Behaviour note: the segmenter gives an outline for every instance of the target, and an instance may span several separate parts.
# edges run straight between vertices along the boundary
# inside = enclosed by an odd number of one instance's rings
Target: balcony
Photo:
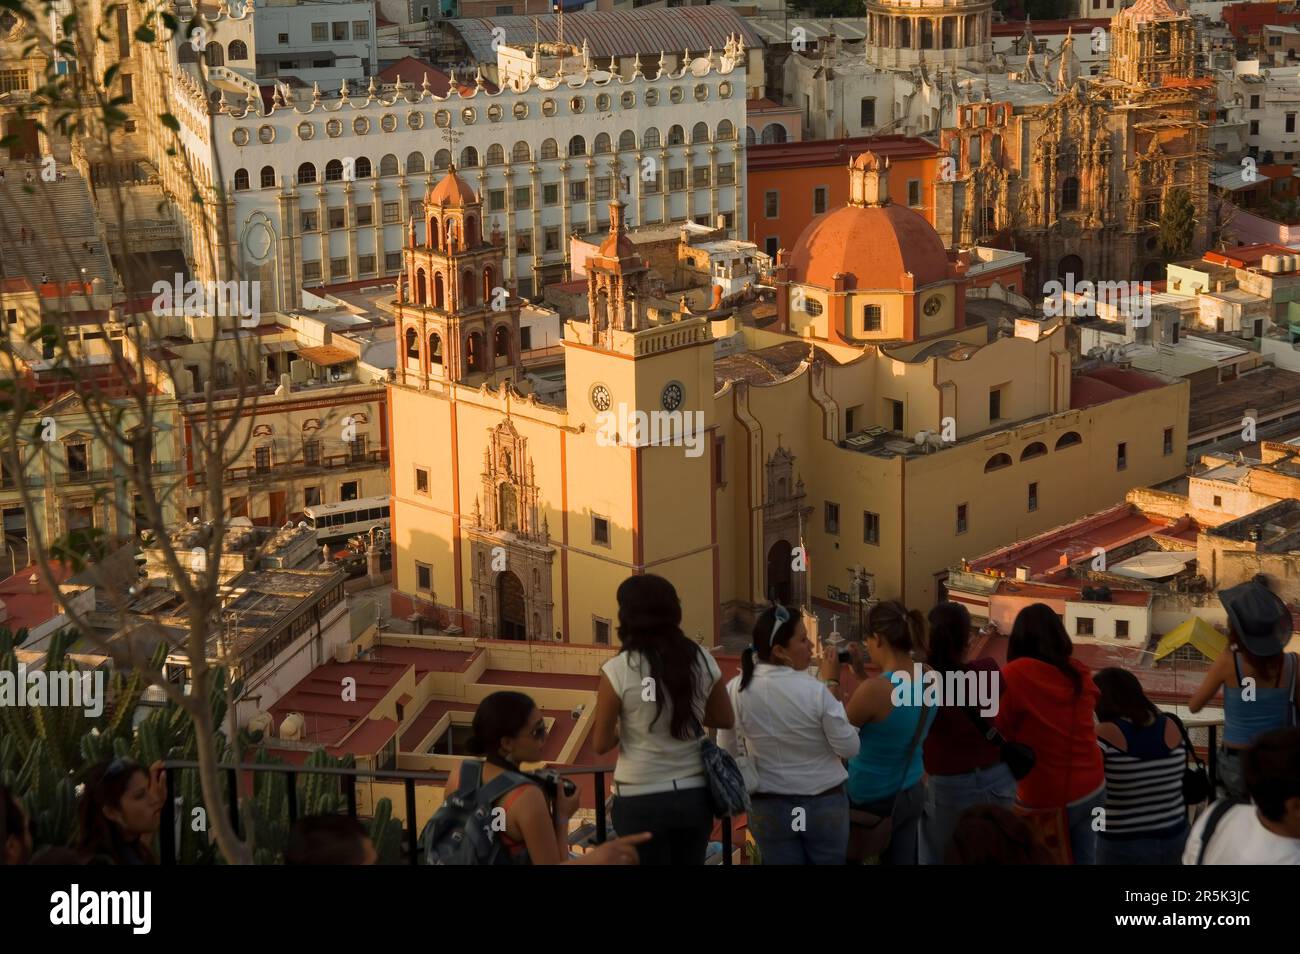
[[[67,470],[55,476],[54,483],[61,485],[79,485],[113,481],[120,476],[124,480],[130,480],[128,473],[120,473],[114,469],[93,469]],[[181,472],[181,462],[177,460],[150,462],[149,473],[156,475],[174,474]],[[29,481],[31,486],[40,486],[39,477],[35,482]],[[7,480],[5,486],[11,486]]]
[[[340,776],[348,817],[358,817],[358,783],[385,782],[402,785],[405,798],[402,862],[413,866],[421,863],[417,814],[416,783],[443,788],[449,778],[445,772],[325,767],[308,768],[296,765],[247,763],[241,766],[223,764],[218,767],[225,780],[227,808],[231,823],[238,834],[243,835],[239,806],[240,793],[252,786],[241,785],[239,773],[272,773],[284,776],[288,795],[286,800],[288,825],[292,826],[300,816],[298,776]],[[593,799],[594,825],[582,826],[570,833],[569,844],[590,846],[604,842],[608,832],[606,801],[614,765],[593,767],[564,766],[555,768],[561,776],[579,779],[579,786],[603,794]],[[199,768],[196,761],[166,760],[164,764],[167,796],[164,800],[159,835],[159,863],[166,866],[178,864],[175,808],[180,782],[177,772]],[[737,820],[731,819],[721,825],[721,865],[733,864],[733,826]]]
[[[78,469],[76,470],[68,470],[57,476],[55,482],[59,484],[87,484],[111,481],[116,473],[110,469]]]
[[[314,462],[303,461],[273,462],[266,466],[242,465],[229,468],[225,471],[224,479],[225,483],[247,483],[254,484],[329,473],[334,473],[388,466],[389,460],[388,449],[382,448],[368,451],[362,454],[347,453],[324,455]],[[202,485],[205,479],[204,473],[195,473],[195,480]]]

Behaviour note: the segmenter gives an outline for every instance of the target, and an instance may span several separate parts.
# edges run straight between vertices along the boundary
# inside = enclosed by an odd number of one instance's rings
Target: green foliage
[[[1190,250],[1196,223],[1196,211],[1190,196],[1186,190],[1178,188],[1171,191],[1166,198],[1161,210],[1161,216],[1159,226],[1159,248],[1164,256],[1171,259],[1185,254]]]
[[[104,711],[96,717],[86,716],[84,708],[63,706],[0,706],[0,781],[17,795],[32,821],[35,847],[73,845],[76,838],[76,790],[94,764],[124,755],[146,766],[161,760],[198,761],[198,749],[194,723],[187,712],[171,700],[140,718],[139,705],[147,683],[138,673],[115,672],[106,678]],[[253,832],[257,864],[280,864],[289,836],[287,776],[283,773],[252,773],[252,797],[243,796],[242,836]],[[177,856],[181,864],[219,864],[223,862],[212,833],[213,820],[203,800],[198,770],[172,771],[176,808]],[[319,749],[311,752],[297,774],[298,816],[346,811],[343,777],[311,773],[313,767],[355,768],[353,757],[336,758]],[[398,862],[403,825],[392,817],[392,804],[386,799],[380,800],[368,828],[382,864]],[[224,726],[230,697],[243,692],[239,681],[228,687],[225,669],[215,669],[210,683],[212,725]],[[0,626],[0,669],[18,674],[16,651],[28,637],[25,630],[12,632]],[[46,664],[51,671],[78,669],[68,654],[69,630],[51,636]],[[259,764],[286,764],[266,751],[260,734],[240,731],[239,748]],[[223,733],[215,737],[218,762],[229,763],[234,757]],[[163,664],[166,647],[162,645],[152,663],[155,669]],[[224,773],[220,780],[223,797],[227,781]]]

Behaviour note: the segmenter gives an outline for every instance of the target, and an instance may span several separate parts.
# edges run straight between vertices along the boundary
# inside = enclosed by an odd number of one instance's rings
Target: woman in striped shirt
[[[1127,670],[1109,667],[1093,675],[1100,694],[1095,707],[1098,743],[1103,753],[1106,783],[1103,826],[1100,832],[1098,863],[1106,865],[1179,864],[1188,832],[1187,812],[1183,796],[1182,780],[1188,754],[1176,719],[1157,708],[1146,696],[1137,677]]]

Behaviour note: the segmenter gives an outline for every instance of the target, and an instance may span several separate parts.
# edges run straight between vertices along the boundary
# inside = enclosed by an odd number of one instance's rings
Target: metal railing
[[[365,469],[388,464],[389,456],[387,449],[373,449],[360,454],[348,452],[320,456],[314,459],[283,462],[272,461],[266,465],[251,464],[226,468],[224,480],[228,483],[280,480],[296,476],[307,476],[354,469]],[[205,484],[206,475],[200,471],[193,474],[196,484]]]
[[[347,817],[357,819],[357,779],[403,782],[405,813],[404,839],[407,865],[420,864],[419,831],[416,821],[416,783],[421,782],[445,786],[449,774],[444,772],[304,766],[275,764],[251,763],[239,766],[220,764],[217,769],[225,776],[227,806],[231,823],[237,834],[241,834],[239,773],[278,773],[285,776],[288,790],[287,810],[290,827],[299,817],[297,780],[300,775],[336,776],[342,778]],[[187,760],[168,760],[163,763],[165,772],[166,794],[162,809],[159,837],[160,864],[177,865],[176,813],[175,804],[177,794],[176,771],[199,769],[199,762]],[[603,843],[607,838],[606,777],[613,772],[614,766],[583,767],[569,766],[555,768],[559,775],[567,777],[592,776],[594,793],[595,844]],[[732,864],[732,819],[722,819],[722,864]]]

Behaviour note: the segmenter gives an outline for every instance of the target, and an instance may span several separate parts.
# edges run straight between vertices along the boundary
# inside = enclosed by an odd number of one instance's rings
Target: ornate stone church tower
[[[1186,80],[1195,77],[1196,30],[1193,19],[1172,0],[1138,0],[1133,5],[1122,10],[1113,18],[1111,26],[1112,44],[1109,62],[1109,72],[1112,77],[1133,86],[1156,87],[1166,85],[1166,80]]]
[[[425,242],[418,242],[415,220],[410,220],[404,270],[397,301],[398,381],[427,387],[434,381],[495,387],[505,380],[515,381],[519,364],[519,304],[501,284],[503,248],[496,235],[489,242],[482,234],[482,202],[456,172],[453,164],[441,181],[427,192],[424,204]]]
[[[610,203],[610,232],[589,264],[588,279],[589,311],[593,330],[607,339],[609,330],[637,331],[642,324],[637,311],[644,306],[640,301],[649,269],[638,255],[625,230],[625,204],[616,200]]]

